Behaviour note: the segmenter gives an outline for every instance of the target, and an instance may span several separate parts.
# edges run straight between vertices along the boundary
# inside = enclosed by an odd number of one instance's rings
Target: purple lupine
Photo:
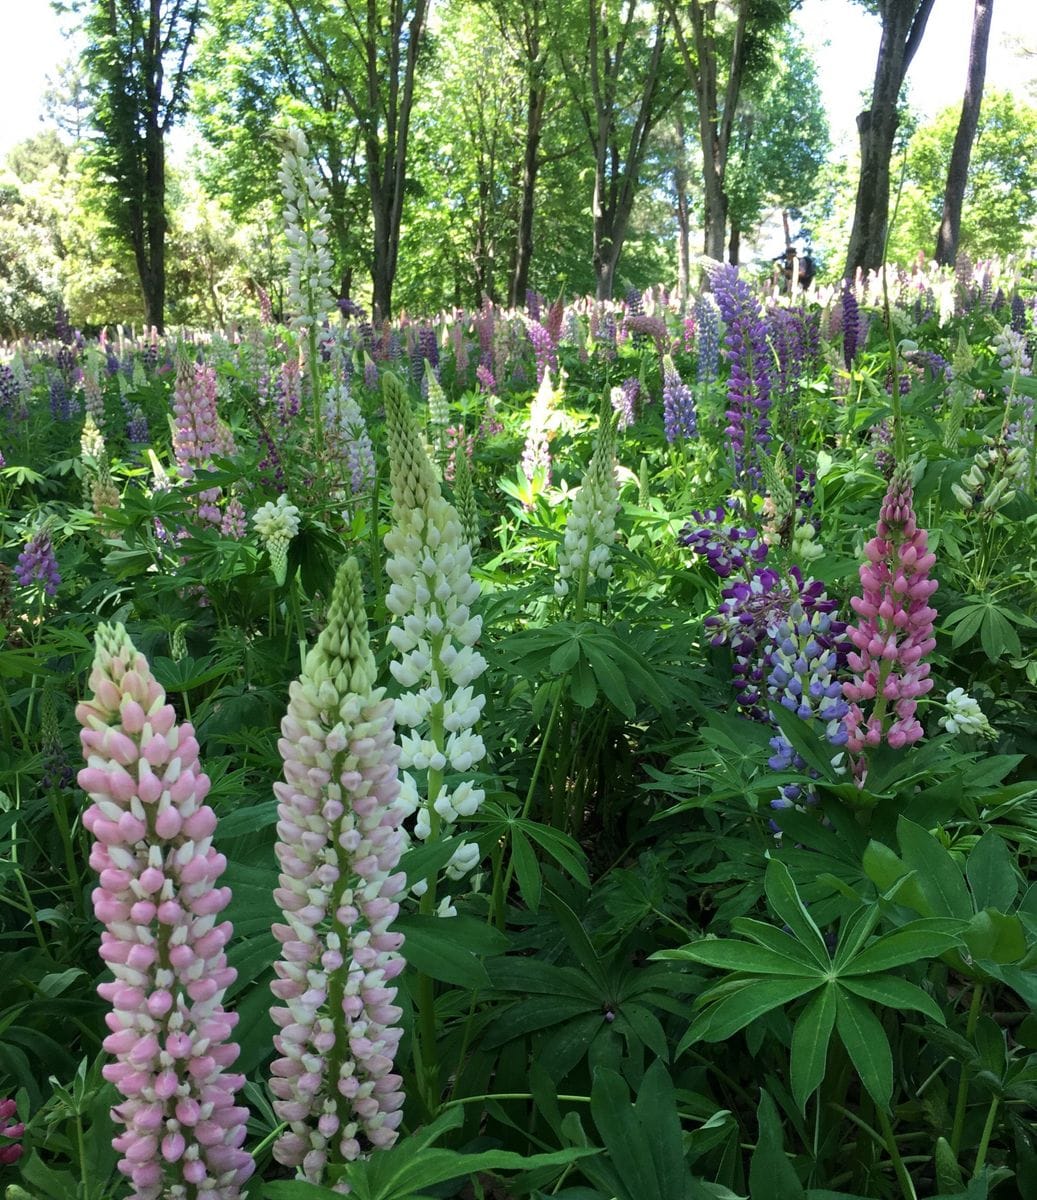
[[[609,361],[614,360],[616,356],[617,336],[615,314],[610,311],[602,315],[596,340],[596,344],[600,346],[603,358]]]
[[[21,390],[17,376],[9,364],[3,363],[0,367],[0,409],[12,409],[19,397]]]
[[[528,317],[534,321],[540,321],[542,308],[544,300],[540,293],[532,289],[527,288],[526,293],[526,309]]]
[[[696,338],[696,323],[694,314],[692,313],[685,316],[682,321],[681,328],[682,332],[681,345],[682,352],[689,355],[693,350]]]
[[[644,315],[643,295],[641,291],[635,287],[631,286],[627,291],[625,297],[625,301],[628,314],[633,315]]]
[[[536,374],[537,384],[541,383],[547,370],[558,372],[558,363],[556,342],[547,328],[539,322],[530,319],[527,323],[527,332],[533,347],[536,360]]]
[[[721,590],[722,601],[716,613],[705,620],[705,627],[711,631],[711,645],[730,645],[733,657],[732,674],[737,703],[752,720],[767,721],[768,715],[763,703],[769,666],[770,643],[768,629],[786,620],[793,604],[798,601],[804,612],[811,616],[815,611],[830,614],[835,610],[836,602],[827,598],[821,580],[804,581],[798,567],[793,566],[785,577],[773,568],[758,566],[752,572],[734,580]]]
[[[279,422],[283,428],[290,426],[300,412],[301,400],[300,366],[297,359],[286,359],[282,365],[275,386],[275,396]]]
[[[11,1165],[19,1161],[23,1152],[21,1141],[24,1131],[24,1123],[17,1121],[17,1108],[15,1100],[10,1098],[2,1098],[0,1102],[0,1166]]]
[[[667,354],[663,361],[663,417],[666,440],[671,444],[679,438],[693,438],[697,436],[697,418],[692,390],[685,384],[675,366],[671,357]]]
[[[275,898],[286,920],[272,929],[282,949],[271,988],[281,1005],[270,1010],[278,1029],[270,1087],[277,1116],[288,1125],[274,1143],[274,1158],[314,1183],[322,1183],[328,1161],[354,1161],[371,1148],[388,1148],[396,1139],[404,1099],[393,1063],[402,1032],[393,981],[403,968],[402,935],[390,930],[406,880],[396,869],[405,843],[402,822],[408,808],[399,799],[398,749],[394,740],[394,702],[375,687],[376,667],[369,646],[360,575],[355,560],[349,559],[339,571],[324,632],[306,658],[301,677],[292,683],[279,748],[284,764],[284,781],[274,785],[278,800],[277,855],[281,870]]]
[[[66,421],[71,418],[73,411],[73,399],[64,378],[60,375],[56,374],[51,377],[49,385],[49,398],[52,418],[56,421]]]
[[[843,281],[842,300],[842,316],[843,356],[846,369],[850,370],[858,352],[866,339],[862,318],[856,296],[854,284],[852,278]]]
[[[55,596],[62,581],[49,531],[42,529],[27,542],[18,558],[14,571],[18,583],[25,588],[39,583],[47,597]]]
[[[69,345],[73,342],[74,338],[73,332],[70,324],[67,310],[61,302],[56,305],[55,316],[55,331],[57,339],[64,344]]]
[[[245,1076],[228,1072],[240,1050],[230,1038],[238,1017],[222,1008],[225,991],[236,977],[224,954],[233,926],[216,920],[230,900],[230,888],[217,886],[227,860],[212,846],[217,817],[205,801],[211,783],[199,765],[198,746],[191,723],[177,726],[173,707],[121,624],[100,625],[96,637],[96,654],[90,677],[91,698],[76,707],[86,765],[77,780],[91,800],[82,824],[94,837],[89,862],[100,878],[92,898],[96,917],[104,926],[99,953],[115,978],[98,985],[98,994],[112,1005],[104,1048],[114,1059],[101,1072],[123,1097],[111,1113],[126,1129],[113,1139],[119,1170],[133,1182],[135,1200],[188,1195],[211,1200],[236,1200],[255,1166],[243,1148],[248,1110],[235,1102]]]
[[[754,527],[738,527],[731,518],[737,518],[740,509],[733,505],[727,510],[722,507],[702,512],[691,512],[693,521],[683,528],[680,538],[681,542],[706,559],[710,568],[718,577],[727,579],[733,572],[743,572],[763,562],[768,555],[768,546]]]
[[[147,419],[140,405],[134,405],[126,426],[127,439],[131,444],[140,445],[146,444],[149,440],[149,428]]]
[[[1027,306],[1021,295],[1017,292],[1013,294],[1011,302],[1011,312],[1010,327],[1012,331],[1018,334],[1023,334],[1026,330],[1026,326]]]
[[[895,750],[920,739],[924,732],[916,717],[917,699],[931,690],[930,667],[924,659],[936,645],[933,633],[936,612],[928,603],[938,584],[928,577],[936,558],[927,548],[927,531],[918,527],[914,511],[909,467],[899,466],[891,479],[880,512],[876,534],[865,546],[866,562],[859,568],[862,595],[850,600],[859,622],[848,630],[855,649],[847,658],[855,678],[842,686],[850,707],[846,720],[851,753],[861,756],[854,765],[861,782],[867,770],[863,755],[884,741]],[[866,716],[862,705],[871,708]]]
[[[173,448],[180,478],[186,481],[193,479],[197,467],[205,466],[215,455],[234,454],[233,440],[228,430],[220,424],[217,414],[217,385],[215,368],[183,359],[178,369],[173,398],[175,426]],[[198,492],[195,497],[199,518],[218,525],[221,520],[218,504],[222,489],[215,487]]]
[[[760,477],[755,449],[767,450],[771,436],[770,410],[771,404],[771,384],[768,366],[770,354],[767,338],[767,326],[761,306],[745,281],[740,278],[736,266],[726,264],[713,267],[710,271],[713,293],[725,325],[724,352],[730,366],[727,396],[728,405],[726,434],[732,445],[735,475],[747,485],[759,486]]]

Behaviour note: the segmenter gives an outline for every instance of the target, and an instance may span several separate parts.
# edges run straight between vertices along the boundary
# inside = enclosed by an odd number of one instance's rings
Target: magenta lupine
[[[224,954],[233,926],[217,917],[230,901],[230,888],[217,886],[227,860],[212,846],[217,816],[204,801],[211,783],[199,764],[197,741],[191,724],[176,725],[174,709],[121,624],[99,626],[90,686],[94,696],[76,707],[86,765],[77,780],[91,800],[82,824],[94,837],[89,863],[100,877],[92,898],[96,917],[104,926],[99,953],[115,977],[98,985],[98,994],[112,1005],[104,1048],[115,1059],[101,1071],[124,1098],[111,1112],[125,1128],[112,1142],[121,1156],[118,1169],[133,1182],[133,1200],[182,1196],[202,1200],[235,1200],[255,1165],[245,1149],[247,1109],[235,1103],[245,1077],[228,1071],[240,1052],[230,1037],[238,1016],[223,1009],[224,992],[236,977]]]
[[[23,1147],[20,1140],[24,1132],[24,1124],[17,1121],[17,1111],[16,1102],[9,1098],[0,1099],[0,1166],[14,1164],[22,1157]]]
[[[530,319],[527,323],[527,330],[529,338],[533,346],[536,362],[536,378],[539,385],[542,381],[547,371],[558,371],[557,342],[549,330],[539,322]]]
[[[880,511],[876,536],[865,545],[866,562],[859,569],[863,595],[849,601],[860,620],[847,630],[855,648],[846,660],[855,676],[842,687],[850,708],[846,720],[849,750],[856,756],[886,741],[895,750],[920,739],[924,733],[916,716],[917,700],[931,689],[930,666],[924,659],[936,645],[932,626],[937,612],[928,603],[938,584],[928,577],[936,557],[927,548],[927,532],[916,525],[909,469],[899,466],[891,480]],[[867,769],[858,762],[857,777],[862,780]]]
[[[275,1143],[274,1158],[312,1182],[321,1183],[328,1163],[353,1161],[372,1148],[384,1148],[395,1142],[404,1098],[392,1064],[402,1034],[392,982],[404,966],[401,935],[390,930],[406,878],[396,870],[404,844],[393,716],[394,702],[375,686],[376,668],[369,644],[359,569],[352,558],[339,571],[325,629],[292,687],[279,745],[286,779],[274,785],[279,804],[276,851],[282,873],[275,898],[286,919],[272,929],[282,948],[272,989],[281,1004],[270,1011],[279,1031],[273,1040],[279,1056],[271,1067],[275,1112],[288,1126]]]

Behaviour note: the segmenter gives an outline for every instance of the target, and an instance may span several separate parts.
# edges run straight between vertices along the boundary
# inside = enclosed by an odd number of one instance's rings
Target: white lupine
[[[457,819],[474,816],[485,794],[464,776],[486,756],[482,737],[474,730],[486,700],[471,687],[487,665],[474,646],[481,633],[481,619],[470,611],[480,592],[471,575],[471,553],[456,510],[442,495],[400,383],[390,374],[383,381],[389,441],[394,524],[384,541],[387,552],[386,571],[391,581],[385,604],[394,619],[387,636],[397,655],[389,664],[391,674],[404,691],[396,702],[395,719],[400,732],[402,781],[401,800],[415,816],[413,834],[418,840],[452,835]],[[456,880],[472,870],[480,858],[476,845],[460,844],[445,871]],[[412,771],[429,773],[423,795]],[[437,910],[444,916],[454,912],[447,896]],[[424,880],[413,889],[420,896],[427,890]]]
[[[329,200],[327,189],[311,161],[309,148],[304,134],[295,126],[282,132],[282,158],[279,180],[285,203],[286,240],[289,246],[288,300],[296,314],[292,322],[295,327],[304,330],[316,327],[330,308],[332,256],[328,248]]]
[[[615,521],[619,506],[615,456],[615,415],[603,405],[593,455],[582,484],[575,496],[566,526],[563,544],[558,551],[558,578],[555,583],[555,594],[561,598],[569,592],[571,579],[579,586],[582,578],[608,580],[612,574],[610,559],[612,545],[616,537]]]
[[[958,687],[948,693],[946,699],[946,713],[939,720],[938,724],[951,734],[961,733],[978,735],[991,738],[997,736],[976,700],[967,694],[962,688]]]
[[[275,580],[279,586],[283,585],[287,576],[287,554],[290,543],[299,531],[299,509],[289,502],[286,495],[280,494],[275,502],[267,502],[252,516],[253,524],[269,555]]]

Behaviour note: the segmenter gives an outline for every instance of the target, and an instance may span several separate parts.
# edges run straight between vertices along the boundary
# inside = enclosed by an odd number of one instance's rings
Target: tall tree
[[[944,197],[943,212],[936,243],[935,258],[941,265],[953,265],[956,257],[969,164],[979,118],[985,79],[987,55],[994,0],[975,0],[975,5],[966,84],[961,113],[950,160]]]
[[[350,295],[356,263],[370,259],[370,198],[363,176],[361,132],[346,104],[339,84],[338,37],[316,20],[309,27],[310,39],[324,38],[320,56],[305,52],[294,17],[281,0],[223,0],[213,11],[198,51],[192,106],[208,146],[202,174],[208,193],[224,198],[232,213],[247,221],[279,193],[280,151],[270,129],[287,118],[304,132],[329,195],[330,232],[337,270],[340,298]],[[336,63],[336,70],[329,70],[325,63]]]
[[[728,157],[744,83],[767,68],[770,61],[770,41],[778,30],[788,21],[791,0],[731,0],[718,11],[718,0],[691,0],[686,5],[674,0],[665,0],[673,21],[681,54],[696,97],[703,168],[704,226],[704,254],[718,260],[723,259],[729,200],[726,184]]]
[[[738,114],[730,150],[726,181],[729,201],[729,262],[738,264],[741,236],[758,226],[766,204],[790,211],[803,209],[816,195],[819,174],[830,149],[829,131],[813,59],[790,27],[771,47],[772,66],[747,81],[745,99]]]
[[[849,278],[859,269],[873,269],[881,266],[886,241],[890,187],[890,162],[899,119],[898,100],[908,68],[921,41],[935,0],[859,0],[862,4],[881,18],[882,31],[870,106],[857,116],[861,161],[853,225],[850,237],[845,273]]]
[[[671,22],[663,4],[641,3],[637,0],[587,0],[585,24],[575,19],[571,4],[556,4],[553,14],[554,40],[572,100],[578,110],[587,143],[593,158],[592,255],[598,299],[611,297],[616,269],[628,229],[653,128],[682,90],[666,54]]]
[[[302,47],[335,82],[360,133],[373,225],[373,248],[371,266],[374,311],[381,319],[391,317],[393,284],[396,272],[407,174],[407,153],[420,54],[425,43],[428,0],[343,0],[335,5],[323,0],[286,0]]]
[[[95,88],[94,125],[98,134],[89,153],[96,171],[105,186],[107,218],[132,249],[144,302],[145,320],[161,330],[164,324],[167,232],[165,138],[186,109],[189,56],[203,16],[202,0],[84,0],[86,32],[89,40],[85,63]]]

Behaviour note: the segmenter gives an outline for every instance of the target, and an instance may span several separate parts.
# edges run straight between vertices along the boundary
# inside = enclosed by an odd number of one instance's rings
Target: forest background
[[[287,254],[277,174],[277,128],[296,123],[308,136],[332,196],[328,233],[340,295],[387,314],[525,301],[525,293],[610,295],[660,282],[685,289],[700,251],[768,271],[789,239],[815,256],[822,278],[839,279],[853,265],[870,265],[868,248],[851,244],[862,162],[852,117],[871,108],[878,34],[898,17],[930,10],[919,39],[930,55],[915,97],[910,62],[898,98],[889,171],[890,260],[932,258],[968,65],[942,49],[966,44],[978,5],[960,0],[740,0],[730,3],[581,3],[576,0],[404,0],[370,6],[353,0],[163,0],[73,1],[56,11],[68,58],[52,62],[36,131],[7,148],[0,171],[0,336],[48,332],[59,302],[84,329],[114,322],[212,326],[257,311],[262,292],[280,309]],[[972,257],[1024,253],[1037,241],[1037,34],[1021,5],[1003,0],[990,43],[991,69],[975,134],[956,251]],[[932,46],[948,54],[941,94],[957,98],[934,111]],[[46,29],[47,0],[32,0],[26,30]],[[153,31],[166,51],[148,74],[142,54]],[[7,125],[21,130],[35,97],[25,93]],[[861,47],[849,61],[838,35],[853,29]]]

